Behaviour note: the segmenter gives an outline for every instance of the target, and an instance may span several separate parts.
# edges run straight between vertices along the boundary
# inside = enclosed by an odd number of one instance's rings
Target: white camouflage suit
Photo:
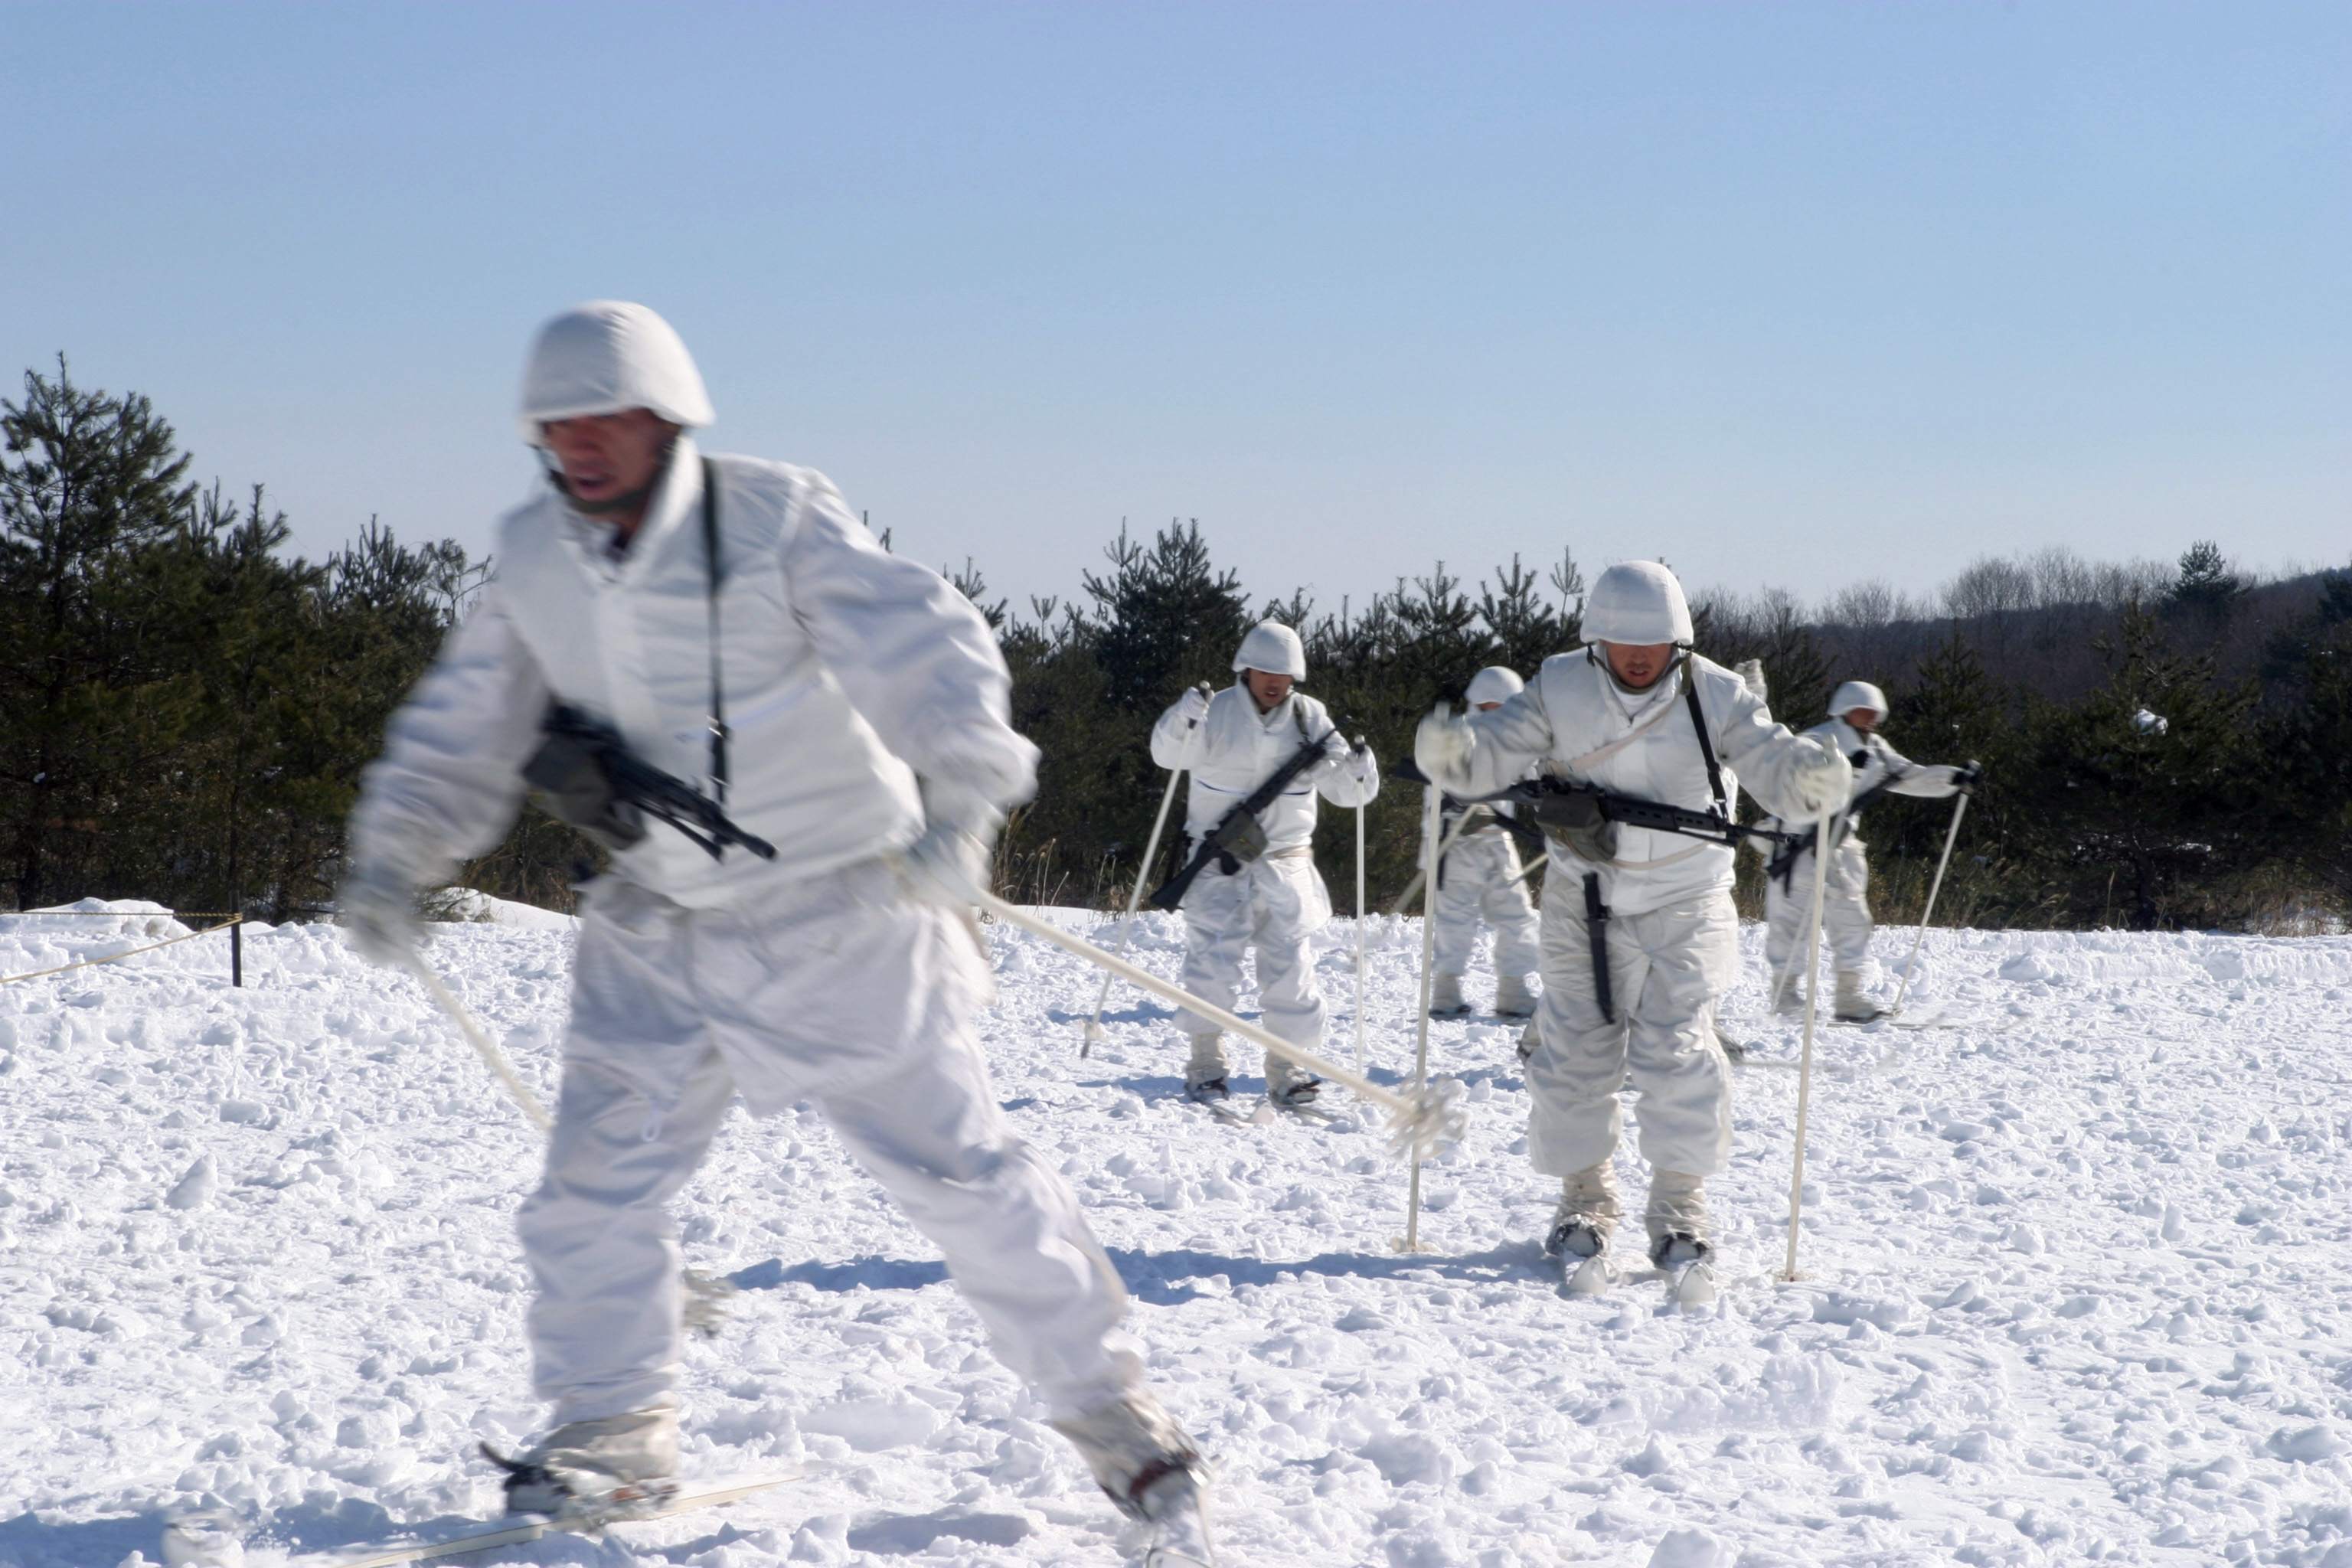
[[[1326,1008],[1315,973],[1311,936],[1330,919],[1330,900],[1310,852],[1318,795],[1343,807],[1367,804],[1377,795],[1381,780],[1370,751],[1349,752],[1335,735],[1331,755],[1301,773],[1259,816],[1268,842],[1262,855],[1228,876],[1213,861],[1192,884],[1181,902],[1188,940],[1180,985],[1204,1000],[1232,1012],[1240,995],[1244,953],[1254,949],[1264,1028],[1284,1039],[1315,1050],[1321,1043]],[[1195,844],[1307,742],[1329,734],[1332,726],[1323,703],[1295,689],[1271,710],[1261,714],[1244,684],[1237,683],[1214,694],[1197,731],[1189,734],[1179,704],[1163,714],[1151,734],[1152,756],[1160,767],[1192,769],[1186,827]],[[1215,1035],[1217,1025],[1181,1010],[1179,1026],[1191,1036]]]
[[[1509,831],[1490,822],[1463,834],[1441,860],[1439,884],[1434,900],[1434,969],[1455,976],[1467,973],[1482,921],[1495,931],[1494,967],[1496,976],[1525,976],[1539,967],[1537,916],[1520,873],[1524,868]],[[1507,803],[1490,809],[1509,811]]]
[[[1822,917],[1824,940],[1838,972],[1861,975],[1867,963],[1873,926],[1867,902],[1868,867],[1858,816],[1838,819],[1845,837],[1832,852],[1825,872]],[[1925,765],[1911,763],[1874,731],[1864,734],[1839,716],[1806,731],[1805,735],[1837,749],[1855,768],[1852,799],[1859,799],[1892,778],[1885,793],[1928,798],[1944,798],[1955,793],[1960,768],[1950,764]],[[1802,943],[1809,912],[1813,867],[1810,850],[1799,857],[1785,883],[1778,877],[1767,883],[1767,957],[1773,975],[1780,974]],[[1802,994],[1804,980],[1801,972],[1792,982],[1791,994]],[[1805,827],[1774,821],[1773,826]]]
[[[881,550],[824,476],[781,463],[719,456],[719,651],[733,734],[731,816],[777,848],[772,862],[734,848],[719,862],[659,823],[586,891],[558,1114],[541,1184],[520,1209],[518,1230],[538,1289],[528,1323],[537,1389],[563,1424],[671,1406],[680,1349],[679,1255],[665,1208],[698,1164],[735,1091],[761,1116],[814,1100],[853,1154],[940,1250],[1003,1361],[1065,1415],[1096,1407],[1136,1386],[1140,1362],[1118,1324],[1125,1293],[1063,1181],[1015,1136],[1000,1111],[971,1021],[990,986],[976,933],[955,912],[909,899],[882,858],[923,833],[918,777],[958,779],[1009,804],[1031,793],[1035,752],[1007,723],[1009,679],[988,626],[968,600],[925,566]],[[395,717],[352,824],[355,856],[406,864],[419,883],[497,844],[516,815],[525,762],[551,695],[612,722],[640,755],[688,781],[706,774],[711,625],[700,517],[704,479],[694,442],[681,436],[625,555],[551,489],[502,520],[497,579]]]
[[[1554,841],[1541,904],[1538,1043],[1528,1064],[1530,1159],[1537,1172],[1565,1177],[1612,1159],[1622,1136],[1619,1090],[1630,1078],[1639,1095],[1639,1152],[1655,1169],[1706,1178],[1726,1167],[1732,1137],[1727,1065],[1711,1028],[1715,1004],[1733,977],[1737,952],[1733,850],[1717,844],[1620,825],[1612,860],[1597,867]],[[1620,794],[1704,811],[1716,804],[1684,686],[1693,679],[1728,802],[1743,785],[1769,809],[1796,802],[1783,794],[1792,776],[1821,752],[1778,723],[1736,673],[1690,654],[1643,692],[1626,691],[1611,677],[1596,646],[1548,658],[1524,691],[1469,721],[1475,743],[1466,767],[1439,782],[1465,798],[1501,790],[1538,763]],[[1606,949],[1615,1022],[1604,1020],[1596,994],[1584,901],[1586,874],[1597,873],[1607,911]]]

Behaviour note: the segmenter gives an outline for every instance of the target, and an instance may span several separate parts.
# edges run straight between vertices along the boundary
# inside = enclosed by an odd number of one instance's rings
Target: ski
[[[618,1512],[604,1520],[591,1516],[557,1521],[543,1515],[526,1515],[476,1526],[439,1537],[389,1544],[354,1556],[310,1560],[331,1564],[331,1568],[381,1568],[531,1542],[557,1533],[593,1533],[613,1523],[665,1518],[720,1505],[806,1479],[814,1472],[803,1468],[781,1475],[691,1490],[682,1490],[651,1512]]]
[[[1711,1258],[1695,1259],[1670,1268],[1641,1268],[1619,1271],[1605,1254],[1574,1260],[1575,1268],[1563,1268],[1562,1292],[1573,1298],[1593,1299],[1610,1296],[1621,1286],[1664,1283],[1667,1299],[1677,1306],[1688,1308],[1714,1305],[1720,1300],[1721,1287]]]
[[[1272,1103],[1262,1099],[1246,1113],[1228,1100],[1223,1100],[1202,1101],[1216,1120],[1230,1126],[1261,1126],[1272,1124],[1276,1116]]]
[[[1334,1113],[1309,1103],[1286,1103],[1261,1096],[1246,1114],[1239,1108],[1223,1100],[1204,1102],[1218,1121],[1232,1126],[1269,1126],[1286,1115],[1311,1124],[1323,1125],[1334,1121]]]

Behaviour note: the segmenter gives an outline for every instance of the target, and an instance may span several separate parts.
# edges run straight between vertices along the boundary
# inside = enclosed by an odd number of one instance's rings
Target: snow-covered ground
[[[1178,1100],[1179,1052],[1160,1006],[1114,992],[1108,1049],[1075,1056],[1096,973],[1043,942],[994,927],[1002,1000],[984,1023],[1003,1100],[1024,1133],[1064,1165],[1131,1289],[1159,1388],[1218,1460],[1230,1564],[1521,1564],[2352,1563],[2351,940],[1941,932],[1929,938],[1916,1007],[1951,1028],[1829,1030],[1815,1087],[1801,1283],[1780,1283],[1796,1079],[1767,1066],[1739,1076],[1736,1164],[1712,1189],[1737,1282],[1716,1310],[1675,1311],[1653,1283],[1600,1300],[1564,1299],[1536,1251],[1553,1193],[1526,1167],[1515,1030],[1475,1021],[1433,1029],[1433,1060],[1471,1085],[1468,1142],[1427,1173],[1426,1255],[1399,1255],[1405,1180],[1366,1117],[1234,1128]],[[243,990],[229,989],[223,937],[0,990],[0,1564],[100,1568],[157,1557],[164,1515],[209,1501],[243,1516],[248,1563],[272,1563],[496,1502],[476,1441],[515,1442],[532,1426],[510,1211],[533,1181],[538,1141],[414,981],[362,966],[324,927],[252,931]],[[940,1265],[807,1111],[760,1125],[739,1114],[677,1209],[690,1261],[740,1283],[726,1331],[689,1351],[688,1471],[716,1478],[819,1461],[814,1479],[716,1512],[511,1550],[489,1561],[742,1568],[781,1561],[1112,1565],[1125,1538],[1037,1409],[992,1361]],[[572,939],[566,929],[443,926],[434,958],[543,1091],[551,1088]],[[134,914],[120,920],[0,917],[0,974],[49,968],[179,929]],[[1408,1068],[1416,927],[1377,931],[1369,1039],[1383,1078]],[[1733,1026],[1785,1060],[1794,1032],[1761,1022],[1760,933],[1750,928]],[[1326,933],[1335,1054],[1349,1048],[1351,927]],[[1137,942],[1145,963],[1173,974],[1174,929],[1154,921]]]

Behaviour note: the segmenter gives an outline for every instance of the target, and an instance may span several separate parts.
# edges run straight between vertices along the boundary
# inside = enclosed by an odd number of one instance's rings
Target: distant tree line
[[[488,572],[451,541],[406,545],[373,523],[320,563],[287,554],[288,525],[257,488],[240,502],[193,484],[171,428],[142,398],[78,388],[62,362],[0,410],[0,895],[21,909],[93,893],[299,920],[330,908],[347,812],[389,716]],[[2254,584],[2203,542],[2172,564],[2094,565],[2062,551],[1973,564],[1927,605],[1865,583],[1810,608],[1785,593],[1698,595],[1698,647],[1719,662],[1763,661],[1776,716],[1799,728],[1819,721],[1838,679],[1873,679],[1890,692],[1889,739],[1919,762],[1982,759],[1989,778],[1971,807],[1943,908],[1955,924],[2314,929],[2352,904],[2352,571]],[[1250,623],[1273,615],[1302,632],[1314,694],[1390,764],[1407,752],[1417,718],[1489,663],[1526,673],[1578,641],[1585,577],[1570,552],[1497,566],[1472,585],[1441,564],[1357,604],[1253,596],[1190,521],[1140,540],[1122,531],[1074,602],[992,600],[972,563],[952,575],[994,626],[1014,677],[1014,723],[1043,750],[1038,798],[1013,816],[999,853],[1000,879],[1021,899],[1115,906],[1133,881],[1165,779],[1148,756],[1150,726],[1188,684],[1230,682],[1230,656]],[[466,886],[562,909],[590,845],[531,808],[504,845],[460,873]],[[1868,827],[1882,914],[1915,913],[1949,815],[1941,804],[1894,800],[1873,811]],[[1412,874],[1419,792],[1392,784],[1367,812],[1370,900],[1383,909]],[[1318,858],[1343,911],[1352,900],[1352,822],[1332,810],[1318,836]],[[1761,872],[1743,856],[1742,903],[1758,907]]]
[[[1786,593],[1696,597],[1697,647],[1722,664],[1762,660],[1776,716],[1799,729],[1821,721],[1835,683],[1872,679],[1889,691],[1888,739],[1919,763],[1979,760],[1987,765],[1944,896],[1955,924],[2321,929],[2352,902],[2352,572],[2319,573],[2262,586],[2242,579],[2207,542],[2172,566],[2093,566],[2058,550],[2021,561],[1982,560],[1959,576],[1931,610],[1873,584],[1848,590],[1812,615]],[[1109,905],[1130,885],[1164,777],[1149,761],[1149,727],[1186,684],[1231,681],[1230,655],[1247,624],[1271,615],[1297,626],[1307,645],[1310,689],[1390,762],[1408,752],[1414,723],[1439,699],[1456,700],[1476,668],[1504,663],[1524,674],[1578,642],[1584,578],[1570,553],[1537,569],[1516,558],[1470,587],[1444,566],[1328,613],[1299,595],[1252,602],[1234,572],[1216,569],[1197,523],[1175,522],[1145,545],[1122,532],[1076,605],[1037,601],[1017,616],[967,567],[958,584],[989,613],[1015,673],[1016,721],[1045,751],[1039,795],[1008,832],[1000,870],[1026,898]],[[1867,823],[1882,915],[1916,914],[1950,816],[1944,805],[1895,798],[1875,807]],[[1370,900],[1384,908],[1415,867],[1418,789],[1391,785],[1368,811]],[[1329,811],[1318,836],[1318,860],[1343,909],[1352,898],[1352,824]],[[1740,901],[1760,911],[1761,862],[1743,854]]]

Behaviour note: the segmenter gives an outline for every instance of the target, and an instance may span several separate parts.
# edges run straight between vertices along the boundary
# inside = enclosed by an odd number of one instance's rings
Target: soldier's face
[[[1269,711],[1287,698],[1294,685],[1293,677],[1251,669],[1244,671],[1244,679],[1254,700],[1261,711]]]
[[[1855,708],[1848,711],[1844,717],[1849,725],[1859,733],[1867,734],[1874,731],[1881,717],[1876,710],[1867,708]]]
[[[1655,681],[1668,666],[1675,650],[1675,644],[1645,645],[1626,645],[1604,642],[1601,645],[1612,672],[1625,686],[1636,689],[1645,689]]]
[[[1503,703],[1490,701],[1475,704],[1476,710],[1483,712],[1495,710],[1500,708]]]
[[[556,459],[572,496],[592,507],[639,492],[651,485],[665,462],[677,428],[646,409],[637,408],[609,415],[585,416],[544,422],[541,428],[548,449]]]

